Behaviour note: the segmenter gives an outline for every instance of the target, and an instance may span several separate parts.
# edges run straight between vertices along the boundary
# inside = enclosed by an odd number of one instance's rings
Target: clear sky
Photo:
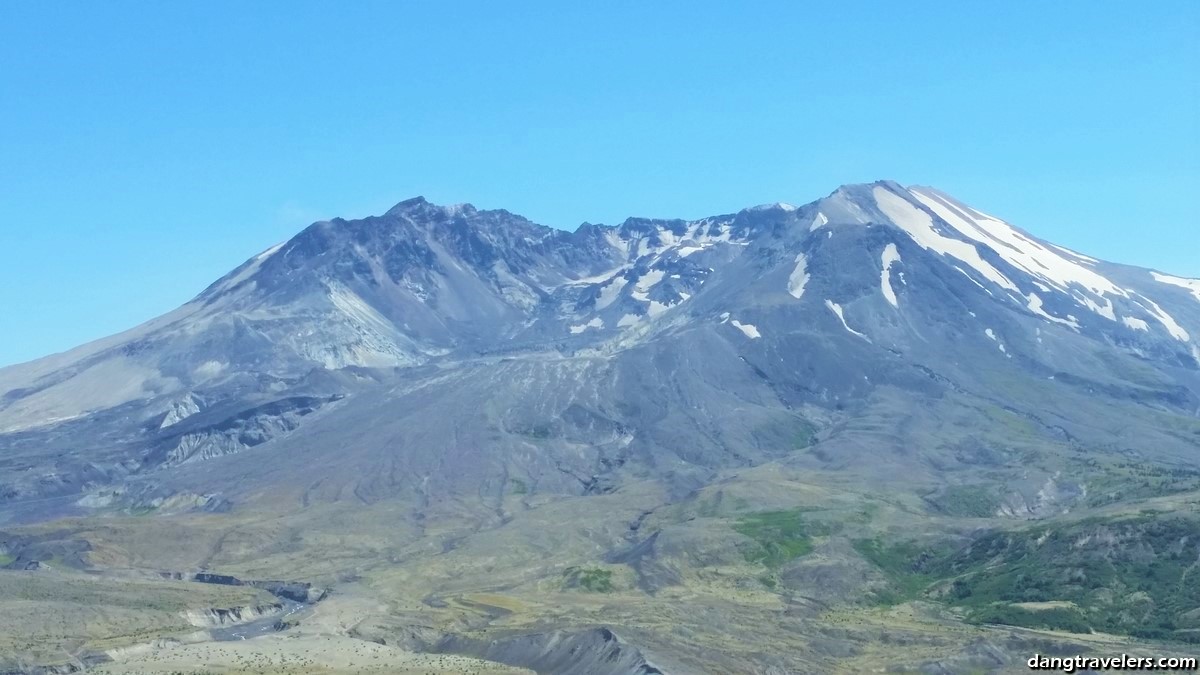
[[[934,186],[1050,240],[1109,259],[1200,277],[1200,2],[767,2],[356,2],[0,2],[0,365],[26,360],[127,328],[181,304],[235,265],[320,218],[374,214],[409,196],[509,210],[548,225],[572,229],[583,221],[615,223],[630,215],[700,217],[773,201],[809,202],[845,183],[887,179]]]

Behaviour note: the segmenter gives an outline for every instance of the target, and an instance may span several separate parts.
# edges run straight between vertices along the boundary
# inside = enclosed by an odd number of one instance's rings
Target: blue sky
[[[232,267],[320,218],[374,214],[409,196],[508,209],[545,224],[572,229],[584,221],[614,223],[630,215],[698,217],[772,201],[808,202],[845,183],[887,179],[933,185],[1050,240],[1109,259],[1200,277],[1200,80],[1200,2],[797,2],[410,3],[388,2],[37,2],[0,4],[0,307],[0,365],[26,360],[124,329],[179,305]]]

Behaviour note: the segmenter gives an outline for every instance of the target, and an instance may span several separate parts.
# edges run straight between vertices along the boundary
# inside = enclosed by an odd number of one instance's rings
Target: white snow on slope
[[[731,224],[727,222],[717,222],[711,219],[688,222],[683,233],[679,234],[669,228],[658,225],[652,233],[639,232],[629,233],[626,239],[619,230],[608,230],[604,236],[608,244],[614,248],[628,264],[615,271],[626,269],[640,259],[649,258],[651,266],[671,253],[684,258],[719,244],[746,246],[750,242],[734,238]],[[777,207],[786,209],[786,205],[771,205],[771,209]],[[593,279],[600,282],[606,279]],[[577,283],[586,281],[578,279]]]
[[[1191,339],[1189,333],[1158,305],[1144,296],[1139,296],[1140,300],[1135,301],[1150,313],[1172,336],[1181,341],[1187,342]]]
[[[761,337],[761,335],[756,326],[749,324],[744,324],[735,319],[730,322],[734,327],[738,329],[749,338],[753,339],[757,339]]]
[[[583,332],[590,328],[601,329],[605,326],[603,320],[597,317],[584,324],[575,325],[569,327],[570,334],[578,334]]]
[[[924,248],[941,254],[950,256],[968,265],[986,279],[1004,288],[1014,291],[1018,290],[1015,284],[989,263],[982,259],[974,246],[964,241],[943,235],[935,229],[932,218],[903,198],[884,188],[876,186],[873,191],[876,202],[882,212],[897,225],[910,235],[913,240]]]
[[[1130,317],[1122,317],[1122,322],[1130,328],[1143,331],[1148,331],[1149,329],[1147,322],[1141,319]]]
[[[838,318],[846,330],[851,333],[870,342],[870,339],[864,334],[849,327],[844,317],[843,308],[837,303],[835,303],[830,300],[826,300],[825,304]]]
[[[626,286],[628,280],[623,277],[616,277],[610,282],[602,287],[595,304],[597,310],[606,308],[619,298],[621,290]]]
[[[825,225],[830,221],[828,219],[823,213],[819,212],[816,215],[812,224],[810,227],[810,231],[815,231],[819,229]]]
[[[631,294],[634,299],[644,302],[648,302],[647,293],[657,284],[662,280],[665,275],[664,270],[651,270],[638,279]]]
[[[806,285],[810,278],[806,270],[806,259],[803,253],[796,255],[795,262],[795,267],[789,276],[788,283],[788,290],[789,294],[798,299],[802,297]]]
[[[1077,322],[1073,318],[1063,319],[1049,314],[1043,308],[1043,302],[1040,296],[1034,293],[1029,293],[1026,297],[1028,302],[1027,307],[1033,313],[1047,320],[1065,325],[1074,329],[1078,330],[1079,326]]]
[[[1123,298],[1138,302],[1177,340],[1190,341],[1190,335],[1176,320],[1148,299],[1118,285],[1091,267],[1099,261],[1057,246],[1036,241],[1005,222],[956,201],[932,189],[914,187],[907,191],[954,231],[971,241],[986,246],[1009,264],[1032,277],[1033,283],[1045,292],[1058,291],[1095,314],[1111,321],[1119,321],[1113,299]],[[930,216],[899,195],[877,185],[873,192],[880,210],[925,248],[956,258],[968,265],[984,277],[1024,298],[1030,310],[1047,320],[1077,328],[1078,322],[1075,316],[1055,317],[1046,312],[1041,299],[1034,294],[1022,294],[1008,277],[980,256],[973,244],[940,233]],[[1190,283],[1174,283],[1179,286],[1193,290]],[[1200,293],[1200,280],[1196,280],[1197,292]]]
[[[894,243],[888,243],[881,256],[882,269],[881,274],[881,289],[885,297],[894,307],[898,307],[898,300],[891,282],[891,265],[901,260],[897,249]]]
[[[602,283],[611,279],[616,275],[628,269],[631,266],[626,264],[619,266],[597,275],[575,279],[567,282],[566,285],[570,286],[587,285]]]
[[[1110,320],[1116,321],[1111,300],[1104,297],[1107,293],[1119,297],[1129,297],[1129,292],[1084,263],[1088,259],[1060,248],[1044,245],[1019,231],[1007,223],[977,210],[952,200],[933,190],[921,188],[910,188],[908,192],[959,233],[990,248],[1011,265],[1061,291],[1070,293],[1082,304],[1094,312]],[[1079,288],[1091,294],[1103,304],[1080,293]]]
[[[1102,298],[1105,304],[1103,305],[1098,304],[1093,300],[1081,294],[1073,293],[1072,296],[1078,302],[1093,312],[1112,321],[1116,321],[1117,319],[1112,301],[1108,298]]]
[[[639,315],[629,314],[624,314],[617,322],[617,327],[628,327],[636,324],[640,319]]]
[[[997,343],[999,351],[1007,355],[1007,350],[1004,344],[1000,342],[993,329],[987,328],[984,332],[989,339]]]
[[[1200,279],[1193,279],[1170,276],[1156,272],[1151,272],[1153,278],[1159,282],[1183,288],[1188,291],[1200,302]]]
[[[653,318],[667,311],[672,306],[656,301],[648,300],[647,315]]]
[[[1015,267],[1063,291],[1067,291],[1075,283],[1100,297],[1104,292],[1127,297],[1127,291],[1087,266],[1078,263],[1030,238],[1005,222],[964,205],[955,203],[932,190],[913,188],[908,191],[954,229],[965,236],[986,245]]]
[[[629,259],[630,245],[631,241],[622,238],[617,230],[608,230],[604,232],[604,238],[608,244],[620,252],[625,259]]]

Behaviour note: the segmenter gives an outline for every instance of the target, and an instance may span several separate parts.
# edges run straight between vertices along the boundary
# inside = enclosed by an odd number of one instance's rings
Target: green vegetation
[[[523,495],[528,493],[528,488],[526,483],[520,479],[513,478],[508,481],[511,487],[511,493],[515,495]]]
[[[1091,475],[1089,479],[1089,494],[1086,500],[1087,507],[1097,507],[1127,501],[1161,496],[1200,489],[1200,470],[1177,467],[1163,467],[1143,462],[1126,461],[1104,465],[1093,459],[1077,462],[1083,464]]]
[[[1087,626],[1098,631],[1128,634],[1143,638],[1200,640],[1200,634],[1183,632],[1198,622],[1188,618],[1200,605],[1200,579],[1187,579],[1200,558],[1200,523],[1190,518],[1149,516],[1126,519],[1092,519],[1061,528],[1039,527],[1017,533],[991,533],[945,562],[945,573],[958,575],[952,594],[956,602],[978,608],[997,603],[1068,601],[1079,607]],[[1021,619],[1049,627],[1071,621],[1065,613],[1039,611]]]
[[[733,528],[737,532],[753,540],[754,546],[743,551],[744,558],[750,563],[761,564],[773,570],[792,560],[808,553],[813,549],[810,534],[801,517],[802,510],[798,510],[762,512],[751,514],[741,518]]]
[[[1056,607],[1045,609],[1032,610],[1010,605],[999,605],[981,608],[973,611],[968,615],[972,622],[984,624],[999,624],[1022,627],[1058,630],[1079,633],[1090,633],[1090,628],[1084,616],[1077,610],[1072,608]]]
[[[0,553],[0,567],[2,567],[11,564],[16,558],[10,554],[4,553]]]
[[[997,531],[984,534],[958,550],[923,548],[908,542],[888,546],[875,539],[856,542],[856,550],[886,574],[892,588],[877,599],[884,604],[926,596],[966,609],[969,621],[1081,632],[1099,631],[1145,638],[1200,642],[1200,578],[1188,578],[1200,568],[1200,522],[1192,518],[1151,514],[1131,518],[1090,519],[1063,526],[1039,526],[1017,531]]]
[[[879,538],[868,540],[859,540],[854,542],[854,547],[864,558],[878,567],[888,579],[891,588],[875,592],[875,601],[882,605],[892,605],[914,599],[920,596],[935,578],[929,569],[932,563],[946,554],[946,549],[931,549],[912,542],[906,542],[893,545],[885,545]]]
[[[613,591],[612,571],[598,568],[587,568],[571,567],[564,571],[567,587],[578,588],[591,592],[606,593]]]

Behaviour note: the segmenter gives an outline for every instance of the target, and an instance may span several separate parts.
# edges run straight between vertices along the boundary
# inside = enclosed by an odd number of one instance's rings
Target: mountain
[[[407,199],[377,218],[322,221],[248,260],[180,308],[130,331],[0,372],[0,522],[15,533],[66,517],[60,539],[89,551],[79,566],[224,568],[261,576],[281,569],[320,583],[383,589],[418,578],[431,594],[468,614],[466,594],[510,590],[554,578],[558,594],[617,588],[641,598],[665,598],[683,588],[713,594],[697,636],[765,601],[805,626],[795,654],[718,656],[699,639],[657,629],[627,610],[577,609],[568,625],[613,626],[641,649],[621,653],[628,672],[692,672],[707,658],[736,672],[828,663],[867,655],[860,647],[879,636],[832,635],[813,617],[898,597],[917,571],[931,590],[966,571],[946,542],[964,545],[976,530],[1170,504],[1169,513],[1197,511],[1177,500],[1200,489],[1200,281],[1099,260],[1052,244],[937,190],[885,182],[846,186],[808,205],[770,204],[693,221],[632,218],[617,226],[583,224],[573,233],[543,227],[511,213]],[[370,614],[379,635],[408,634],[411,643],[537,669],[529,635],[488,609],[486,621],[421,629],[447,637],[421,641],[393,610]],[[936,532],[944,539],[924,553],[929,571],[890,567],[888,555]],[[158,550],[167,523],[193,531],[202,552]],[[527,592],[520,628],[549,628],[545,597]],[[1187,605],[1157,639],[1183,639],[1200,629]],[[989,651],[961,653],[947,647],[922,666],[987,662]],[[12,534],[12,560],[37,559],[41,538]],[[587,631],[565,639],[605,650],[612,640]],[[501,642],[473,643],[465,635],[496,629]],[[933,590],[903,602],[949,601]],[[1086,624],[1091,601],[1072,596]]]

